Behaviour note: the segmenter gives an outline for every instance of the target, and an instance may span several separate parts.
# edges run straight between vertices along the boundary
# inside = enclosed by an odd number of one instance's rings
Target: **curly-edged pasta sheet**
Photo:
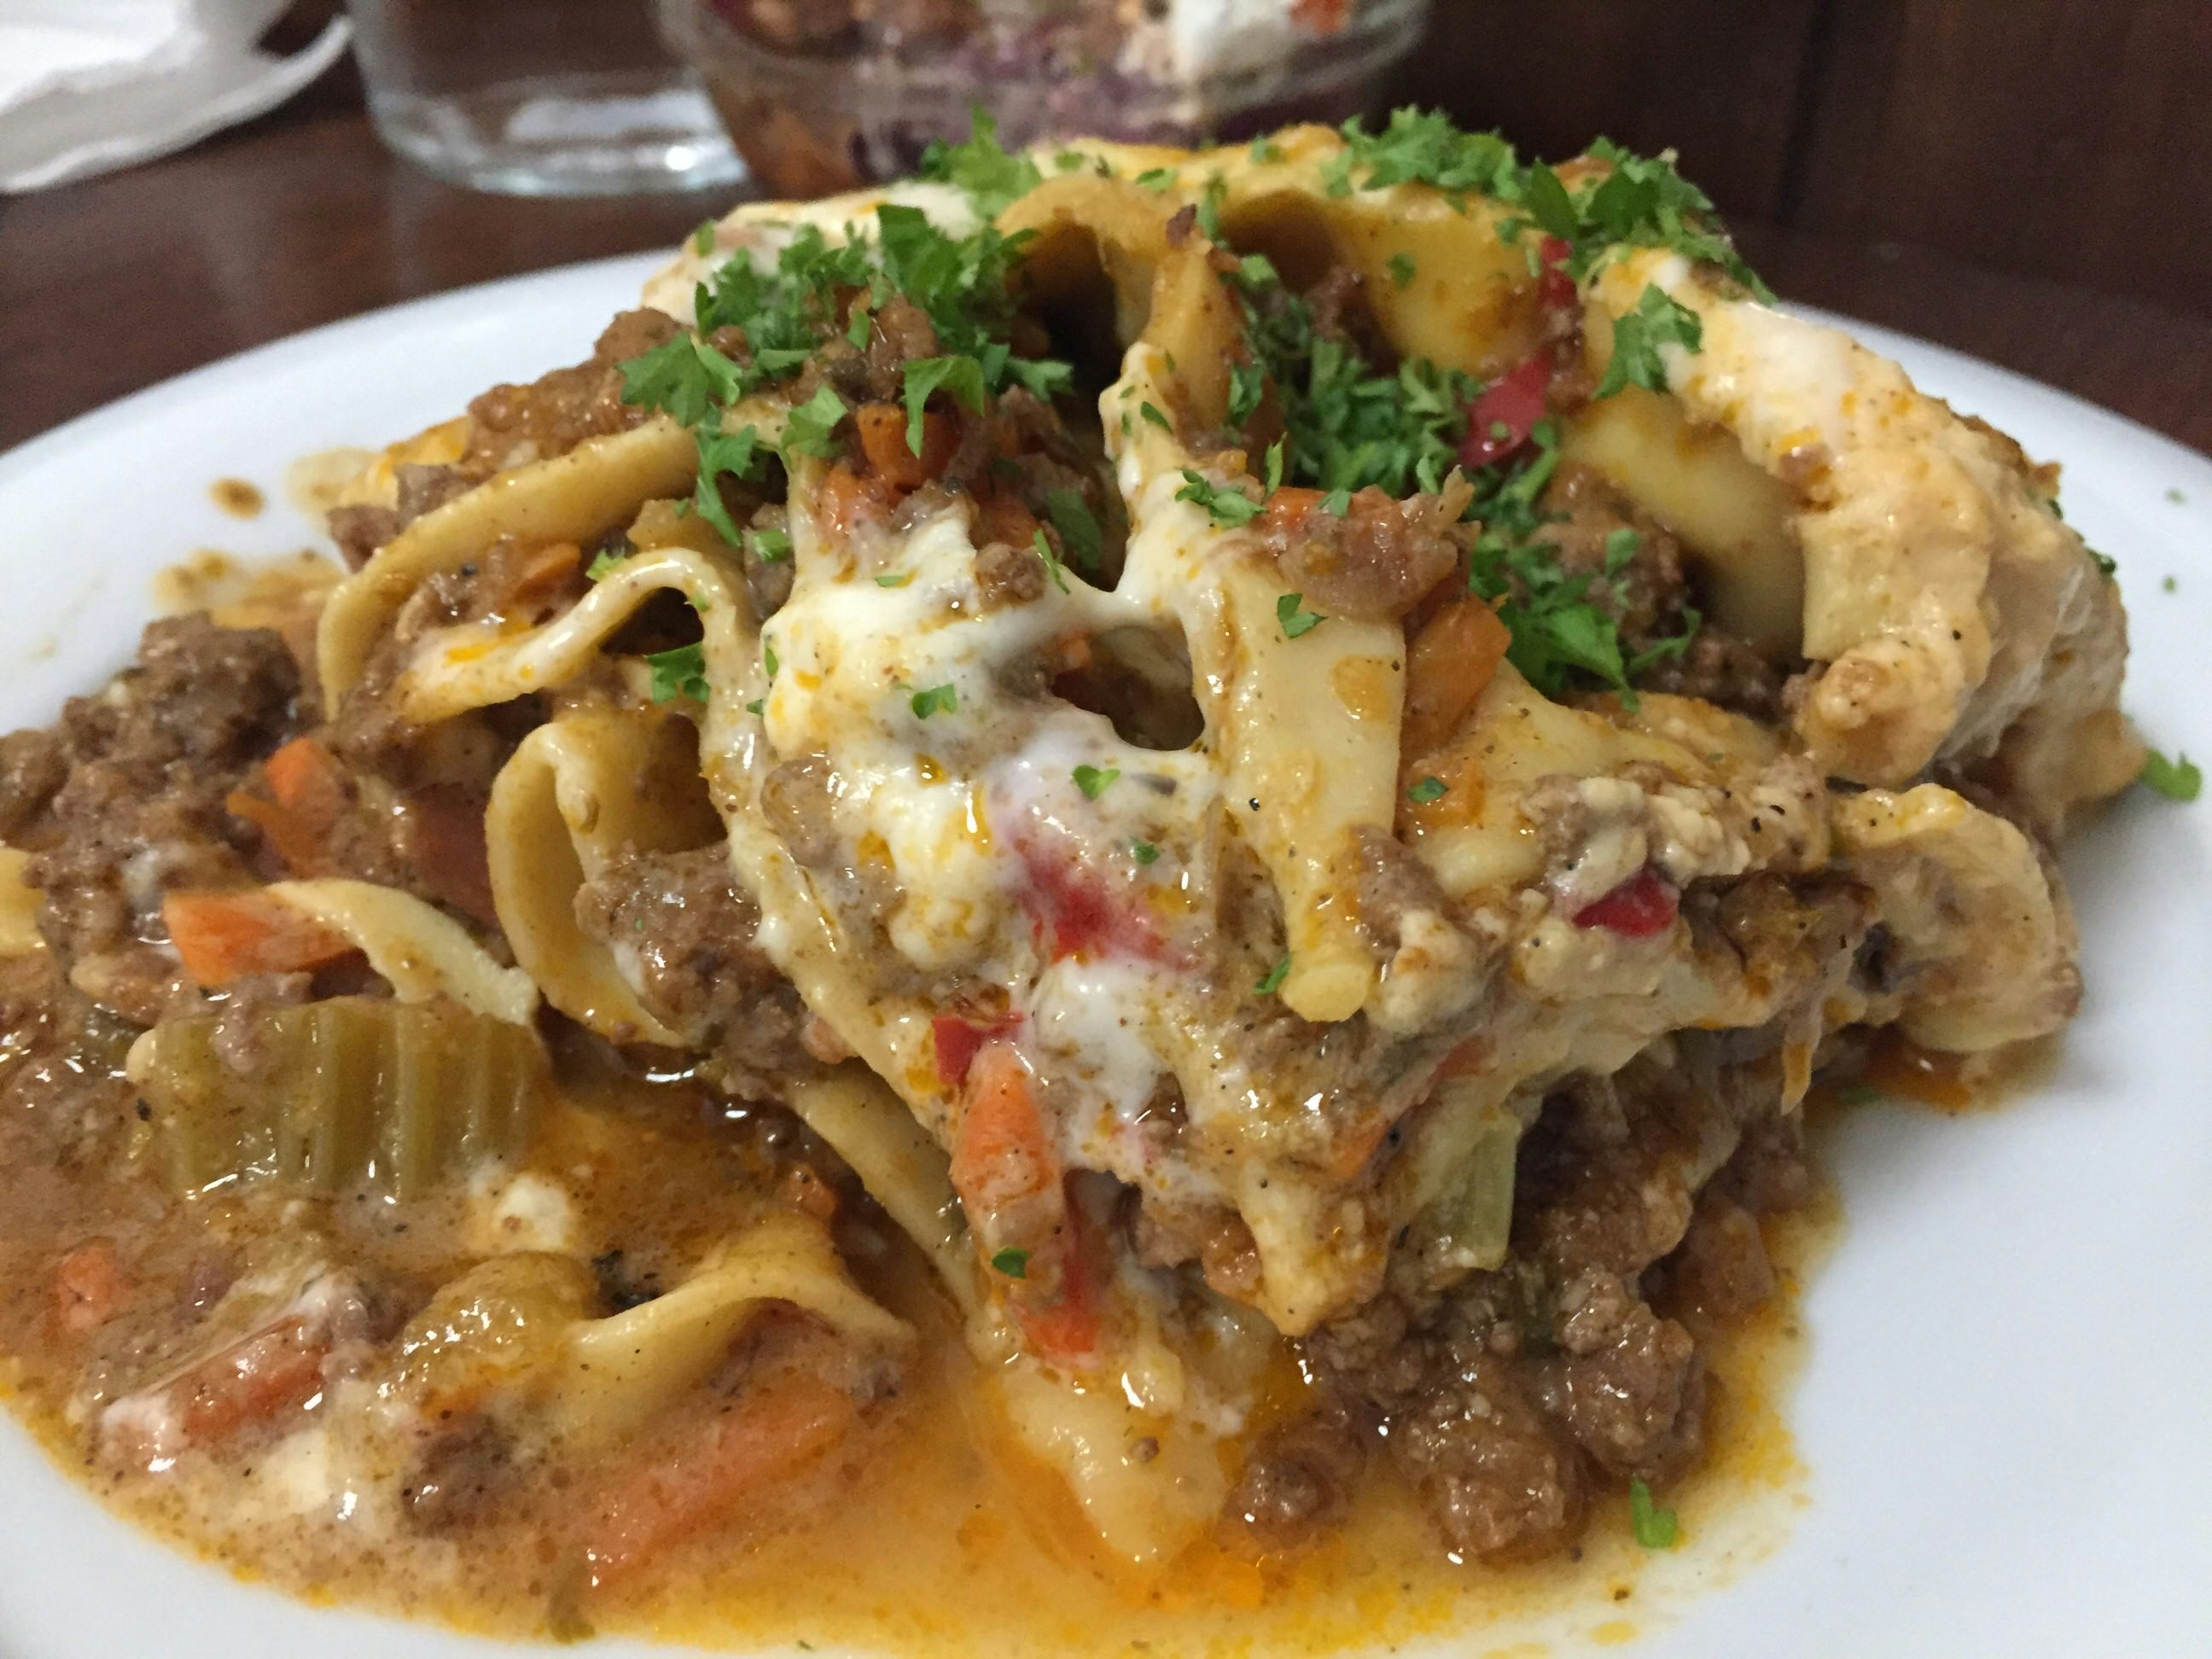
[[[965,1310],[973,1312],[981,1302],[975,1263],[957,1200],[949,1180],[947,1156],[881,1079],[863,1067],[848,1066],[829,1076],[802,1081],[793,1088],[792,1109],[854,1170],[872,1197],[913,1241],[927,1253],[945,1287]]]
[[[1937,785],[1924,784],[1900,793],[1873,789],[1834,799],[1832,809],[1838,850],[1847,866],[1873,888],[1883,922],[1896,938],[1897,970],[1914,988],[1897,1018],[1904,1031],[1930,1048],[1961,1053],[1986,1050],[2048,1035],[2075,1012],[2081,992],[2071,908],[2035,845],[2020,828]],[[1958,924],[1967,915],[1976,919],[1971,932]]]
[[[683,593],[700,617],[706,674],[715,688],[750,686],[757,673],[749,660],[755,633],[742,584],[715,558],[690,550],[665,547],[629,558],[568,611],[541,627],[514,631],[495,623],[462,625],[428,633],[393,691],[394,701],[406,717],[427,725],[568,683],[599,658],[608,638],[656,592],[665,590]]]
[[[333,703],[358,681],[373,648],[407,599],[428,578],[481,557],[499,539],[586,544],[627,523],[644,501],[680,494],[691,484],[698,463],[691,434],[668,419],[654,419],[629,431],[587,441],[568,453],[500,473],[417,520],[338,587],[324,610],[318,642],[319,671],[325,696]]]
[[[697,732],[690,721],[669,711],[599,708],[568,713],[535,729],[516,749],[494,784],[485,823],[490,879],[501,927],[521,969],[562,1012],[611,1041],[683,1046],[686,1036],[666,1027],[641,1004],[612,948],[586,934],[576,920],[575,902],[582,885],[628,853],[683,851],[717,840],[721,830],[700,775]]]
[[[1824,771],[1863,783],[1901,787],[1937,759],[1976,760],[1995,752],[2014,725],[2051,693],[2045,684],[2064,664],[2105,690],[2116,690],[2124,650],[2117,589],[2101,575],[2080,537],[2051,509],[2051,481],[2030,466],[2016,444],[1917,391],[1902,370],[1833,329],[1789,316],[1729,291],[1678,254],[1652,250],[1608,265],[1590,287],[1594,309],[1606,318],[1630,314],[1653,288],[1698,318],[1701,349],[1662,346],[1669,388],[1694,422],[1732,432],[1753,462],[1789,487],[1806,574],[1802,649],[1821,668],[1796,716],[1797,733]]]
[[[863,1346],[896,1347],[912,1341],[913,1330],[855,1287],[823,1231],[795,1217],[778,1215],[718,1251],[673,1290],[626,1311],[569,1328],[544,1382],[547,1420],[565,1445],[585,1454],[621,1442],[700,1382],[723,1358],[744,1326],[771,1304],[794,1306]]]
[[[403,1001],[418,1002],[442,997],[478,1013],[526,1026],[536,1017],[539,987],[521,968],[502,968],[453,919],[413,895],[371,883],[333,878],[282,882],[269,886],[267,893],[355,945]]]

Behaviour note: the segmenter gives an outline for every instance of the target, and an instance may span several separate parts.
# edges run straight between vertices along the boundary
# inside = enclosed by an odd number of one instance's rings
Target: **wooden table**
[[[370,131],[348,64],[282,111],[175,157],[59,190],[0,202],[0,450],[138,388],[246,348],[368,309],[462,284],[618,252],[668,246],[726,200],[696,196],[606,201],[526,200],[473,194],[438,183],[386,154]],[[1782,294],[1938,340],[2072,391],[2205,450],[2212,450],[2212,319],[2068,284],[1990,272],[1938,253],[1739,223],[1745,252]],[[586,342],[549,343],[548,363],[580,353]]]

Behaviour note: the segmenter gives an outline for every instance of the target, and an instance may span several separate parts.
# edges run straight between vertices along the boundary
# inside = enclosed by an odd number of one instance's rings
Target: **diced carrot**
[[[921,452],[918,456],[909,446],[908,416],[904,410],[895,403],[879,402],[862,404],[854,412],[855,427],[864,456],[873,472],[902,489],[913,489],[941,475],[951,459],[959,441],[954,420],[939,411],[927,411],[923,416]]]
[[[1510,635],[1489,605],[1470,596],[1444,606],[1428,620],[1413,641],[1408,653],[1405,719],[1401,735],[1402,754],[1409,763],[1431,752],[1451,738],[1491,682],[1510,643]]]
[[[522,550],[495,561],[487,574],[497,585],[489,597],[493,608],[505,616],[533,611],[552,599],[572,580],[582,564],[581,550],[574,542],[555,542]]]
[[[1040,523],[1019,499],[1004,490],[993,490],[979,497],[975,541],[978,547],[999,541],[1018,548],[1031,545]]]
[[[819,493],[819,512],[822,521],[834,536],[848,536],[859,525],[883,519],[897,499],[898,492],[884,479],[872,472],[864,477],[840,460],[824,477]]]
[[[311,970],[343,957],[356,949],[347,939],[264,891],[249,889],[233,891],[170,893],[164,902],[161,914],[186,973],[203,988],[220,988],[247,975]]]
[[[969,1093],[955,1138],[951,1175],[979,1245],[989,1262],[1030,1349],[1050,1362],[1071,1369],[1084,1369],[1097,1357],[1100,1328],[1097,1285],[1080,1213],[1067,1200],[1063,1174],[1024,1065],[1012,1043],[996,1040],[981,1047],[969,1067]]]
[[[955,1139],[951,1170],[952,1182],[974,1223],[1041,1194],[1057,1193],[1062,1173],[1030,1085],[1030,1073],[1011,1042],[994,1042],[982,1046],[969,1066],[970,1088]]]
[[[198,1445],[223,1439],[251,1423],[264,1421],[307,1401],[323,1387],[322,1367],[329,1351],[327,1341],[311,1336],[305,1321],[295,1317],[267,1328],[203,1362],[170,1387],[180,1399],[182,1423],[188,1443]]]
[[[334,756],[319,741],[304,736],[283,745],[264,761],[263,771],[272,800],[244,792],[234,792],[225,801],[228,811],[258,825],[293,875],[307,876],[331,874],[330,847],[333,828],[350,804],[346,775]]]
[[[110,1243],[105,1239],[94,1239],[66,1254],[57,1265],[54,1278],[56,1318],[62,1330],[71,1335],[83,1335],[106,1322],[118,1310],[129,1288]]]
[[[776,1489],[804,1474],[859,1426],[858,1413],[845,1392],[809,1375],[793,1373],[748,1391],[712,1419],[703,1435],[620,1479],[604,1494],[586,1522],[585,1552],[595,1584],[603,1584],[656,1558],[678,1542],[762,1507]]]

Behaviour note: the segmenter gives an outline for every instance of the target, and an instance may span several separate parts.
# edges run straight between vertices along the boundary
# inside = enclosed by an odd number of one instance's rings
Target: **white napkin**
[[[255,50],[255,41],[288,7],[288,0],[0,0],[0,191],[21,191],[54,185],[165,155],[276,106],[312,82],[343,52],[349,36],[347,20],[336,18],[313,43],[293,58],[282,58]]]

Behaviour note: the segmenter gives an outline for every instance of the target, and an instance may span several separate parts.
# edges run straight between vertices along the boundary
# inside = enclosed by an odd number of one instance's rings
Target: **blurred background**
[[[1193,125],[1241,135],[1283,118],[1425,103],[1556,159],[1604,133],[1642,150],[1672,147],[1730,218],[1750,258],[1786,297],[1844,310],[1996,359],[2212,449],[2212,4],[2206,0],[360,0],[349,53],[332,34],[337,0],[270,1],[252,12],[272,108],[158,157],[0,199],[0,448],[153,380],[295,330],[467,282],[668,244],[747,193],[743,165],[788,190],[822,190],[908,165],[930,131],[960,120],[976,88],[992,88],[1012,139],[1055,126],[1175,136]],[[597,74],[583,174],[491,142],[469,94],[501,66],[556,74],[562,61]],[[694,82],[678,82],[639,21],[653,7],[743,139],[735,155]],[[539,137],[573,151],[578,131],[538,117]],[[0,39],[14,9],[52,9],[38,0],[0,0]],[[546,193],[489,194],[453,180]]]

